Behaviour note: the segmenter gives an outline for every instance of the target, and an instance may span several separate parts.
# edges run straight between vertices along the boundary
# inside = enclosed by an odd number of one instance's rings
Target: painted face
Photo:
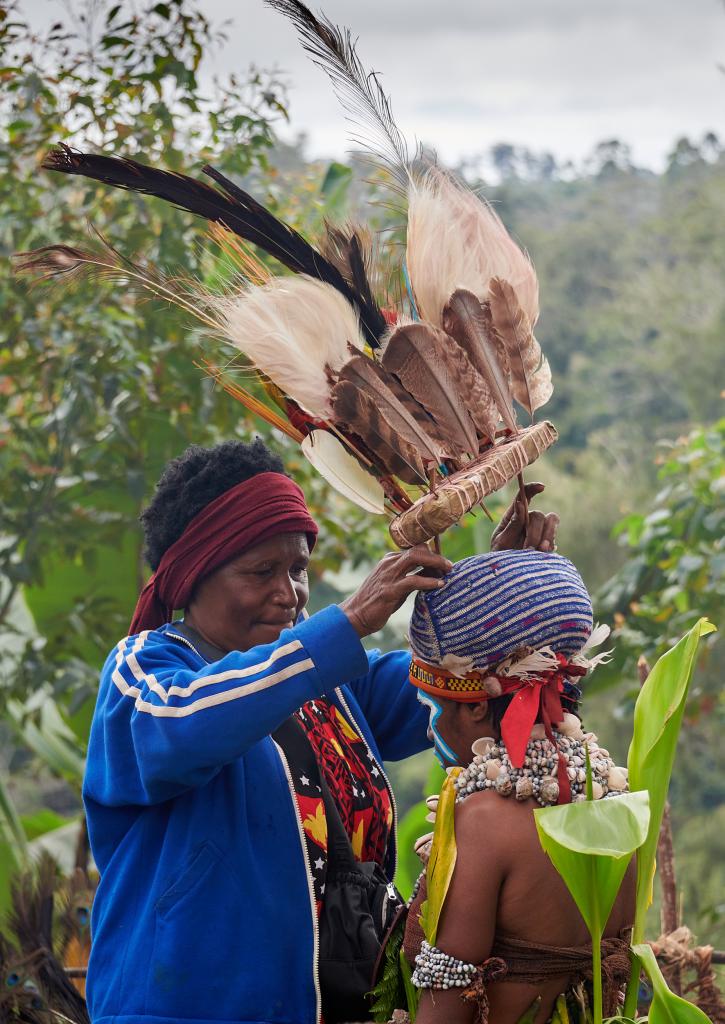
[[[430,713],[428,735],[434,744],[434,752],[437,759],[444,769],[459,764],[459,757],[439,732],[440,719],[444,712],[443,705],[432,696],[418,689],[417,697],[418,701],[429,709]]]

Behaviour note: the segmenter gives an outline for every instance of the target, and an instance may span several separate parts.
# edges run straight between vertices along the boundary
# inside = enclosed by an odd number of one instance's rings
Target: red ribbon
[[[170,622],[175,610],[187,607],[195,586],[202,578],[251,547],[281,533],[299,532],[307,534],[310,550],[314,547],[318,529],[307,508],[302,490],[288,476],[273,472],[263,472],[233,486],[211,502],[191,520],[178,540],[169,547],[139,597],[130,627],[130,635]]]
[[[500,695],[514,694],[501,721],[501,735],[512,764],[516,768],[522,768],[534,724],[540,719],[544,726],[547,737],[556,748],[553,727],[563,721],[564,711],[561,698],[567,678],[586,675],[586,668],[569,662],[562,654],[556,654],[558,668],[542,671],[527,681],[517,677],[477,672],[460,678],[413,659],[410,675],[411,682],[419,688],[442,697],[460,702],[472,702],[492,699],[492,694],[482,687],[485,680],[496,679],[500,686]],[[559,803],[571,802],[571,788],[565,762],[558,756],[557,779],[559,786]]]
[[[580,666],[570,665],[562,655],[556,654],[560,669],[543,673],[530,681],[519,681],[521,687],[514,695],[501,721],[501,735],[513,766],[517,768],[522,767],[533,727],[539,717],[544,725],[546,736],[556,748],[553,726],[562,722],[564,714],[561,699],[567,675],[584,675],[586,670]],[[557,779],[559,786],[559,803],[571,802],[571,789],[565,762],[558,756]]]

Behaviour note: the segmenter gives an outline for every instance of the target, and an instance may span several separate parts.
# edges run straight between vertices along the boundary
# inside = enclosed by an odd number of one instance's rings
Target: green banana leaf
[[[651,902],[657,844],[681,723],[700,638],[715,631],[715,626],[703,617],[675,646],[658,660],[641,690],[635,707],[633,737],[628,756],[629,786],[631,791],[648,790],[650,800],[650,820],[648,833],[637,859],[637,893],[633,943],[640,943],[644,936],[646,911]]]
[[[650,819],[649,800],[647,792],[626,794],[616,798],[535,809],[534,814],[540,842],[569,889],[592,935],[598,933],[600,938],[632,855],[645,840]]]
[[[601,938],[631,857],[647,836],[650,815],[648,793],[627,794],[609,800],[589,801],[537,809],[534,813],[540,842],[571,893],[591,935],[593,970],[593,1024],[602,1024]]]
[[[421,836],[431,831],[430,824],[426,820],[429,810],[424,798],[411,807],[399,823],[398,828],[398,861],[395,879],[396,886],[405,899],[409,898],[422,868],[421,862],[414,848],[416,840]],[[447,775],[432,755],[430,766],[425,784],[422,788],[423,795],[439,793]]]
[[[399,854],[395,878],[395,884],[402,896],[406,899],[410,897],[416,881],[419,876],[423,866],[418,856],[415,852],[414,845],[418,838],[430,831],[431,826],[427,820],[429,809],[425,802],[421,801],[413,806],[405,815],[398,826],[397,839]]]
[[[653,997],[648,1016],[649,1024],[710,1024],[709,1019],[703,1011],[693,1004],[671,992],[661,972],[653,951],[647,943],[633,944],[632,949],[642,964],[653,986]]]
[[[454,823],[455,813],[455,798],[454,779],[460,769],[450,773],[442,786],[438,805],[431,852],[427,868],[427,898],[420,909],[424,934],[431,946],[435,945],[438,923],[455,865],[457,854]]]

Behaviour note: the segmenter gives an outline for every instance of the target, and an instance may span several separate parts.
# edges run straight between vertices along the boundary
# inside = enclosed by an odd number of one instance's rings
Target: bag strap
[[[358,865],[353,852],[351,842],[343,823],[338,807],[331,793],[324,777],[324,773],[320,769],[320,782],[327,821],[328,839],[328,855],[330,862],[338,870],[346,871],[355,870]]]

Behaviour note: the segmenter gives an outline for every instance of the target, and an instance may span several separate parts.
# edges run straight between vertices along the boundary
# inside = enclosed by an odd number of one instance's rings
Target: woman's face
[[[307,603],[309,592],[307,569],[309,561],[309,548],[305,533],[289,533],[275,536],[249,549],[202,580],[195,591],[184,619],[209,642],[225,651],[238,650],[243,651],[259,645],[274,643],[284,629],[291,627]]]

